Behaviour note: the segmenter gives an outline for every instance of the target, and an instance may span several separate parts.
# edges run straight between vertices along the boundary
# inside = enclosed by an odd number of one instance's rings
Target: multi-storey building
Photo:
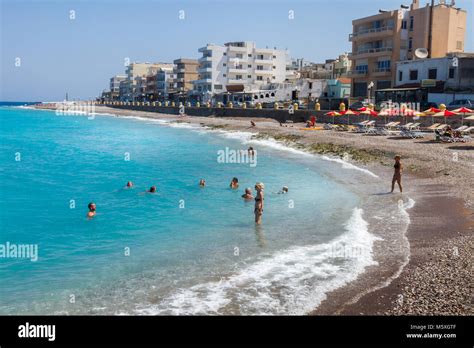
[[[368,95],[368,89],[372,81],[375,89],[384,89],[393,87],[395,79],[395,62],[414,59],[414,53],[417,48],[426,48],[430,58],[444,57],[448,52],[463,52],[466,23],[466,11],[455,7],[452,2],[449,6],[445,0],[436,0],[424,7],[420,7],[419,0],[413,0],[411,6],[403,6],[399,9],[390,11],[380,10],[379,14],[359,19],[353,21],[353,32],[348,39],[352,42],[352,53],[350,57],[353,67],[351,73],[352,81],[352,96],[357,97],[364,97]]]
[[[156,71],[160,68],[173,68],[173,64],[169,63],[131,63],[126,67],[127,82],[125,90],[125,99],[130,101],[135,100],[141,100],[145,96],[146,88],[146,76],[151,73],[150,69],[154,69]],[[140,90],[138,90],[137,85],[140,84]]]
[[[192,59],[179,58],[179,59],[174,60],[175,67],[174,70],[174,75],[176,75],[176,92],[182,95],[187,95],[185,94],[193,89],[193,81],[198,80],[198,72],[199,64],[198,60]]]
[[[110,79],[110,91],[113,93],[119,93],[120,86],[120,82],[125,80],[128,77],[125,75],[116,75]]]
[[[227,43],[223,46],[209,44],[198,50],[203,55],[199,60],[199,76],[198,80],[194,81],[194,90],[203,96],[203,99],[211,99],[212,95],[216,94],[254,89],[261,85],[271,83],[280,83],[285,81],[288,56],[288,51],[268,48],[257,48],[254,42],[231,42]]]

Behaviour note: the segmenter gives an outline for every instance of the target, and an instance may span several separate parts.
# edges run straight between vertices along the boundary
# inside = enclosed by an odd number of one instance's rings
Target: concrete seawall
[[[318,123],[332,123],[335,119],[335,123],[344,124],[354,124],[368,119],[367,115],[336,116],[335,118],[325,115],[328,111],[300,110],[296,110],[291,113],[287,110],[280,109],[276,109],[230,108],[185,107],[185,115],[192,116],[206,117],[210,116],[221,117],[242,117],[251,119],[268,118],[281,122],[291,121],[296,122],[306,122],[312,116],[316,117]],[[179,115],[179,107],[125,105],[107,105],[107,106],[120,109],[168,114]],[[433,121],[431,116],[424,116],[414,120],[413,117],[401,117],[397,116],[387,117],[380,116],[374,117],[369,118],[376,121],[378,125],[393,121],[398,121],[404,124],[405,122],[415,122],[420,123],[423,127],[431,125]],[[461,115],[447,118],[448,124],[455,126],[461,126]],[[433,122],[444,123],[444,117],[436,117]]]

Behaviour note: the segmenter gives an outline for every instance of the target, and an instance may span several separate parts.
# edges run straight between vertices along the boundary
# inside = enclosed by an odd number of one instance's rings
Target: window
[[[418,80],[418,70],[410,70],[410,80],[413,81]]]
[[[366,74],[368,70],[368,65],[359,65],[357,66],[356,67],[356,72],[359,74]]]
[[[401,82],[403,79],[403,73],[404,72],[400,71],[398,73],[398,80]]]
[[[263,76],[257,76],[257,81],[263,81]]]
[[[243,76],[242,78],[242,75],[236,75],[236,80],[242,80]]]
[[[257,70],[263,70],[263,65],[257,65]]]
[[[237,55],[236,53],[236,58],[243,58],[243,54],[239,53]]]
[[[449,78],[452,79],[455,77],[455,68],[450,68],[449,71]]]
[[[273,59],[276,59],[276,57],[277,56],[273,55]]]
[[[309,89],[312,89],[313,83],[311,82],[309,82]]]
[[[264,58],[264,56],[262,55],[257,55],[257,59],[259,60],[263,60]]]
[[[252,57],[252,54],[248,54],[248,57]]]
[[[276,66],[273,66],[273,69],[276,69]]]
[[[223,66],[226,67],[228,65],[225,63],[223,63]]]
[[[226,77],[226,74],[223,74],[223,77]]]
[[[216,85],[218,84],[214,85],[214,89],[220,89],[218,90],[222,89],[222,85]]]
[[[252,76],[251,75],[247,75],[247,78],[250,79],[251,79]]]
[[[402,21],[401,29],[405,29],[406,31],[407,27],[407,21],[405,20]]]
[[[408,50],[411,51],[413,47],[413,39],[411,38],[409,38],[408,46]]]
[[[276,77],[274,76],[272,76],[272,79],[276,79]]]
[[[414,18],[412,15],[410,18],[410,23],[409,30],[412,31],[413,31],[414,27]]]
[[[226,56],[227,54],[228,53],[224,52],[223,55]]]
[[[251,68],[253,66],[249,64],[248,67],[249,68]]]
[[[431,79],[436,80],[437,78],[437,69],[429,69],[428,72],[428,79]]]

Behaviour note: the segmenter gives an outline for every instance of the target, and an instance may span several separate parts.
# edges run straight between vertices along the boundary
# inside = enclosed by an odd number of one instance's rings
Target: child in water
[[[230,188],[233,189],[238,189],[239,185],[238,178],[234,177],[231,182],[230,184]]]

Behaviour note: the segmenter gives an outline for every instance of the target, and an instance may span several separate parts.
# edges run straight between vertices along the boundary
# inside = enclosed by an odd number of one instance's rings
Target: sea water
[[[12,243],[38,246],[38,260],[0,256],[0,314],[304,314],[315,308],[329,292],[357,278],[367,267],[375,264],[372,251],[375,243],[382,239],[369,232],[367,213],[363,208],[366,197],[353,187],[362,182],[369,184],[378,178],[373,173],[348,164],[316,157],[263,140],[253,140],[250,134],[242,132],[227,133],[194,128],[190,125],[145,119],[104,116],[59,116],[49,111],[2,107],[0,111],[1,133],[0,244]],[[264,220],[258,227],[254,222],[254,202],[245,202],[241,197],[245,187],[253,188],[256,182],[265,183]],[[256,165],[218,162],[218,152],[226,149],[245,150],[250,145],[256,149]],[[88,202],[96,202],[98,214],[92,219],[86,219]],[[240,188],[232,191],[228,185],[233,177],[239,178]],[[156,195],[144,192],[152,185],[158,186]],[[289,187],[289,194],[277,194],[284,185]],[[202,177],[208,185],[201,189],[198,184]],[[132,190],[124,188],[128,180],[134,183]]]

